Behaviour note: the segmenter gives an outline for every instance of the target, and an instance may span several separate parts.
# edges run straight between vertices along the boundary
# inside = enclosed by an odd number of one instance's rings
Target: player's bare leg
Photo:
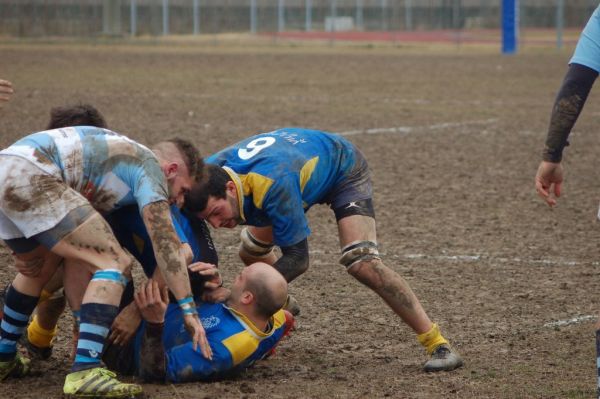
[[[377,293],[397,315],[417,333],[417,338],[426,349],[431,358],[425,365],[425,371],[449,370],[462,366],[462,361],[459,355],[449,347],[448,342],[442,335],[437,325],[432,322],[407,282],[396,272],[384,265],[378,254],[376,244],[376,227],[374,218],[360,215],[351,215],[338,220],[338,226],[340,242],[343,252],[342,261],[347,267],[348,273]]]
[[[126,281],[123,274],[129,274],[132,263],[132,259],[120,246],[107,223],[98,213],[94,212],[89,218],[53,247],[52,251],[75,262],[79,261],[93,274],[84,294],[81,307],[80,337],[76,356],[70,373],[65,380],[64,393],[69,397],[94,396],[127,397],[141,393],[140,385],[120,383],[111,372],[101,368],[100,358],[108,331],[118,311],[118,307]],[[97,388],[103,386],[111,387],[108,391]],[[81,338],[85,333],[85,339]]]

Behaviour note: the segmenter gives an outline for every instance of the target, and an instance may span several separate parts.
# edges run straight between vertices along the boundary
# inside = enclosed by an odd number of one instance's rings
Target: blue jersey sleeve
[[[160,201],[168,201],[168,190],[166,180],[160,166],[156,160],[152,159],[146,161],[138,167],[137,171],[134,175],[134,180],[132,183],[132,191],[138,205],[140,212],[142,212],[143,208],[148,204]]]
[[[173,347],[166,352],[167,364],[166,376],[168,381],[177,383],[186,382],[207,380],[221,377],[232,369],[232,360],[226,351],[215,351],[213,348],[213,359],[209,360],[204,357],[198,348],[195,352],[192,342],[187,342],[184,344]]]
[[[569,63],[577,63],[588,67],[600,72],[600,7],[596,8],[596,9],[587,23],[579,38],[574,54]]]
[[[268,216],[271,222],[273,230],[274,243],[279,246],[288,246],[296,244],[309,236],[310,232],[307,221],[299,183],[291,174],[284,178],[280,179],[273,184],[263,201],[263,209]]]

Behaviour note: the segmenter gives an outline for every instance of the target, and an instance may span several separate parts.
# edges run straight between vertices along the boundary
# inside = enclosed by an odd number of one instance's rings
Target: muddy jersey
[[[45,172],[63,181],[86,198],[96,210],[106,213],[128,204],[137,204],[140,210],[147,204],[168,199],[168,191],[165,178],[155,155],[146,147],[122,135],[102,128],[82,126],[44,131],[26,136],[0,152],[0,155],[9,155],[18,156],[26,159]]]
[[[204,303],[197,308],[213,354],[213,360],[206,359],[199,350],[194,350],[192,340],[184,326],[182,315],[177,305],[170,304],[165,315],[163,338],[166,360],[166,380],[175,383],[218,379],[233,374],[251,366],[254,362],[263,358],[278,342],[284,334],[286,320],[283,310],[276,312],[272,318],[267,331],[261,331],[244,316],[232,309],[221,303]],[[143,324],[136,337],[136,348],[135,353],[139,360],[139,354]]]
[[[338,135],[312,130],[297,128],[287,128],[250,137],[223,150],[207,158],[205,162],[223,166],[237,186],[240,210],[243,223],[255,226],[272,226],[275,245],[284,246],[294,245],[308,237],[310,231],[304,214],[312,205],[326,201],[327,195],[333,188],[351,174],[355,162],[356,152],[352,144]]]

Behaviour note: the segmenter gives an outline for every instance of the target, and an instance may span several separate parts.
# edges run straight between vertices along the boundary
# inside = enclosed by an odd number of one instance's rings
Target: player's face
[[[230,194],[230,192],[226,192],[226,197],[221,199],[211,196],[209,198],[205,210],[199,213],[199,216],[208,222],[215,228],[234,228],[241,222],[240,218],[240,214],[236,197]]]
[[[180,175],[168,180],[169,196],[169,204],[176,204],[180,209],[184,203],[185,194],[190,191],[192,185],[192,181],[189,175],[182,176]]]
[[[184,204],[185,194],[189,192],[193,183],[193,182],[185,165],[180,165],[175,171],[167,174],[167,181],[169,193],[169,204],[176,204],[180,209]]]
[[[245,289],[245,280],[246,282],[245,274],[247,270],[245,267],[235,278],[233,283],[230,288],[230,295],[229,300],[232,303],[238,303]]]

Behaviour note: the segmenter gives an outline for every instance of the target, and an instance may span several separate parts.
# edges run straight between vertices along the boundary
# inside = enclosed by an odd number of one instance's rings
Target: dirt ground
[[[173,134],[194,140],[206,155],[246,136],[284,126],[302,126],[345,134],[364,151],[373,172],[379,240],[384,262],[407,279],[429,313],[465,359],[465,367],[450,373],[425,374],[420,369],[426,358],[412,331],[373,293],[349,277],[337,262],[339,251],[334,217],[325,206],[309,211],[311,268],[290,287],[303,308],[294,335],[280,345],[276,356],[258,364],[236,379],[213,383],[144,386],[149,398],[592,398],[595,392],[594,316],[600,308],[600,269],[598,261],[600,230],[596,217],[600,193],[598,122],[600,91],[593,92],[572,136],[565,158],[566,182],[558,208],[551,210],[534,194],[533,179],[539,160],[553,99],[561,81],[571,49],[529,48],[514,56],[501,56],[497,47],[425,49],[400,46],[304,45],[276,43],[271,46],[168,43],[122,44],[49,44],[0,41],[0,77],[11,79],[17,89],[12,101],[0,111],[0,147],[5,147],[21,136],[45,128],[50,107],[83,101],[96,105],[106,116],[111,128],[147,144]],[[0,386],[0,398],[59,398],[68,364],[71,316],[63,317],[53,360],[36,365],[38,375],[19,380],[9,380]],[[238,230],[214,233],[226,281],[241,267],[236,255]],[[14,273],[7,249],[1,246],[0,284],[9,282]]]

